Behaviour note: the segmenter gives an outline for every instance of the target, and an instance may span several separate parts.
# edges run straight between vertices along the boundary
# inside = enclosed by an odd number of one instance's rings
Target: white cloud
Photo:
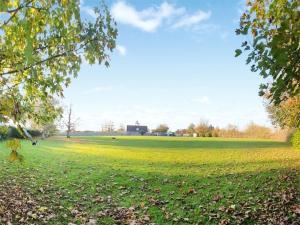
[[[211,17],[211,13],[210,11],[206,12],[199,10],[199,11],[192,15],[187,15],[183,16],[180,20],[173,25],[173,28],[192,27],[190,26],[196,25],[204,21],[209,19]]]
[[[112,5],[111,9],[111,13],[113,17],[118,23],[132,26],[147,32],[155,32],[159,27],[163,25],[174,28],[179,28],[194,27],[209,19],[211,15],[211,11],[207,11],[207,12],[200,10],[192,14],[188,14],[185,7],[177,7],[176,5],[165,2],[162,3],[158,6],[150,7],[139,10],[132,5],[128,4],[125,0],[120,0]],[[80,2],[80,7],[83,12],[95,19],[97,16],[92,7],[86,5],[84,1],[82,0]]]
[[[116,49],[121,56],[125,56],[127,54],[127,50],[125,46],[119,45],[118,46],[117,44]]]
[[[153,32],[163,23],[165,19],[168,19],[173,16],[183,14],[186,10],[183,8],[175,8],[175,6],[166,2],[162,3],[159,7],[152,7],[139,11],[132,6],[128,4],[124,1],[119,1],[113,5],[111,11],[112,15],[117,22],[133,26],[147,32]]]
[[[108,91],[112,90],[112,87],[110,86],[99,86],[85,91],[82,93],[86,95],[90,94],[102,92]]]
[[[204,104],[211,104],[211,103],[210,99],[206,96],[205,96],[198,98],[192,100],[195,102],[201,103]]]

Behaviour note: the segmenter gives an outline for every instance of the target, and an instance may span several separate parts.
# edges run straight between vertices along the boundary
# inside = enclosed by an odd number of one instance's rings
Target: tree
[[[63,91],[65,87],[69,86],[72,77],[77,77],[83,59],[92,64],[99,63],[109,67],[109,57],[108,52],[112,51],[115,47],[115,41],[117,34],[114,21],[111,16],[107,7],[102,4],[95,12],[96,18],[93,22],[89,21],[83,21],[80,13],[79,0],[8,0],[0,2],[0,102],[0,120],[5,121],[11,120],[22,131],[23,135],[28,137],[24,128],[25,122],[29,120],[34,119],[38,124],[46,121],[53,121],[57,116],[58,109],[51,103],[54,96],[63,97]]]
[[[119,129],[118,127],[117,131],[122,133],[125,132],[125,128],[123,124],[120,124]]]
[[[208,121],[203,120],[201,121],[200,121],[198,125],[195,127],[195,131],[199,136],[206,137],[212,137],[212,132],[214,129],[214,127],[207,122]]]
[[[164,133],[168,132],[169,128],[166,124],[161,124],[157,126],[158,127],[154,129],[153,132]]]
[[[253,123],[255,122],[250,122],[252,123],[249,123],[244,131],[244,133],[245,137],[252,138],[271,138],[273,134],[270,128]]]
[[[241,137],[242,135],[242,134],[239,130],[237,126],[233,124],[228,124],[226,128],[224,130],[223,128],[222,136],[225,137]]]
[[[300,128],[300,95],[296,95],[298,96],[291,97],[277,105],[271,103],[267,103],[266,108],[273,125],[279,126],[281,128]]]
[[[192,135],[195,131],[195,124],[191,123],[188,127],[187,129],[187,133],[190,135]]]
[[[79,118],[75,119],[73,118],[73,114],[72,105],[69,105],[66,112],[65,118],[63,122],[63,127],[64,125],[67,129],[66,130],[66,134],[67,138],[70,138],[71,136],[71,132],[74,132],[76,128],[76,124],[78,123]]]
[[[49,119],[47,118],[43,120],[41,120],[37,122],[36,121],[34,118],[29,122],[30,124],[31,129],[38,130],[42,133],[42,137],[44,138],[52,136],[56,134],[58,130],[57,126],[58,126],[59,121],[61,118],[63,112],[63,108],[62,107],[57,99],[52,99],[51,105],[56,109],[52,110],[39,110],[40,113],[44,113],[45,116],[49,116],[49,114],[55,114],[50,117],[54,119]],[[44,104],[40,104],[41,109],[43,105]]]
[[[102,132],[110,133],[115,131],[115,127],[113,121],[106,121],[102,126]]]
[[[183,136],[188,133],[187,129],[177,129],[175,133],[177,134],[175,135],[182,136]]]
[[[57,123],[50,123],[48,124],[43,126],[41,131],[42,133],[42,137],[45,138],[53,136],[57,134],[58,132],[58,128],[56,124]]]
[[[247,64],[251,64],[251,71],[255,72],[258,71],[261,76],[266,79],[270,83],[260,84],[260,96],[267,94],[268,98],[276,105],[285,100],[289,97],[297,95],[300,91],[300,50],[299,46],[300,40],[300,0],[249,0],[247,4],[247,9],[242,15],[240,19],[240,27],[235,31],[239,35],[245,35],[252,34],[252,41],[243,41],[241,48],[236,50],[236,56],[239,56],[243,51],[248,52]]]

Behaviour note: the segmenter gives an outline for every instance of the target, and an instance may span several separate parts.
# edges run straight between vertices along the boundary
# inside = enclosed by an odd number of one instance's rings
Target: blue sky
[[[258,87],[261,81],[258,75],[250,71],[243,57],[234,58],[234,50],[239,47],[242,40],[235,35],[234,31],[238,25],[238,19],[244,3],[240,0],[192,0],[148,1],[138,0],[114,1],[106,1],[118,24],[119,33],[116,50],[112,55],[111,68],[105,68],[101,66],[84,64],[78,77],[66,91],[65,103],[72,103],[76,117],[80,118],[78,130],[98,130],[105,121],[113,121],[117,127],[121,124],[133,124],[136,120],[153,128],[160,123],[166,123],[174,130],[178,128],[185,128],[190,122],[198,123],[202,118],[217,126],[223,127],[230,123],[235,124],[242,128],[251,121],[265,125],[270,125],[263,105],[263,101],[258,95]],[[93,19],[92,8],[96,5],[96,1],[83,0],[81,4],[82,13],[89,19]]]

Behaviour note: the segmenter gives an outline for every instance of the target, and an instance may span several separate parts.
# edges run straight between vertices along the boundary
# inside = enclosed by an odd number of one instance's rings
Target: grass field
[[[300,151],[290,148],[286,143],[280,142],[259,140],[206,138],[150,137],[119,137],[115,140],[109,137],[79,137],[68,140],[62,138],[55,138],[38,142],[38,146],[33,146],[28,142],[23,142],[21,152],[25,159],[23,163],[8,163],[7,158],[9,152],[0,142],[0,224],[11,220],[15,224],[148,224],[276,224],[291,224],[300,220],[299,192],[300,186],[299,168],[300,164]]]

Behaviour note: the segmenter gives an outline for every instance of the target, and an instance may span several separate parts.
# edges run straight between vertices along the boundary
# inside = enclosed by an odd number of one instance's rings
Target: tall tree
[[[202,137],[208,136],[212,136],[213,126],[208,123],[209,122],[205,120],[201,120],[197,125],[194,130],[195,130],[195,132],[200,136],[204,136]]]
[[[188,134],[192,135],[195,131],[195,127],[196,127],[194,123],[193,123],[189,124],[189,126],[187,128],[187,130]]]
[[[66,114],[63,122],[63,126],[66,127],[66,134],[67,138],[70,138],[71,136],[71,132],[75,131],[76,127],[76,125],[78,122],[79,118],[75,119],[74,118],[72,107],[72,105],[69,105],[66,112],[64,113]]]
[[[102,126],[102,132],[110,133],[115,131],[115,126],[113,121],[106,121]]]
[[[252,40],[242,42],[242,49],[236,49],[236,56],[239,56],[243,51],[248,52],[247,56],[247,64],[251,64],[251,71],[255,72],[258,71],[261,76],[268,81],[260,86],[260,96],[266,95],[274,104],[278,104],[291,96],[297,95],[300,91],[300,9],[300,0],[248,0],[246,10],[242,15],[240,19],[240,27],[235,31],[239,35],[252,35]]]
[[[42,137],[44,138],[55,135],[57,133],[58,129],[57,127],[60,119],[61,119],[63,111],[63,109],[60,103],[57,99],[52,99],[51,104],[52,108],[48,110],[44,108],[44,104],[42,103],[38,105],[39,109],[38,112],[42,114],[43,115],[39,115],[40,120],[36,122],[35,116],[26,124],[29,124],[31,129],[38,130],[42,133]],[[42,117],[47,117],[45,118]]]
[[[92,21],[83,20],[80,14],[79,0],[6,0],[0,2],[0,120],[13,121],[23,132],[26,137],[26,132],[23,128],[26,121],[33,119],[39,124],[45,120],[51,121],[57,117],[57,113],[51,113],[60,110],[52,104],[52,97],[63,97],[63,91],[65,87],[69,86],[72,77],[77,77],[83,59],[92,64],[99,63],[109,67],[109,52],[115,48],[115,41],[117,34],[114,21],[111,16],[107,7],[102,4],[99,8],[95,10],[96,19]]]
[[[156,127],[158,128],[153,129],[153,132],[166,133],[169,129],[168,125],[164,124],[161,124]]]

